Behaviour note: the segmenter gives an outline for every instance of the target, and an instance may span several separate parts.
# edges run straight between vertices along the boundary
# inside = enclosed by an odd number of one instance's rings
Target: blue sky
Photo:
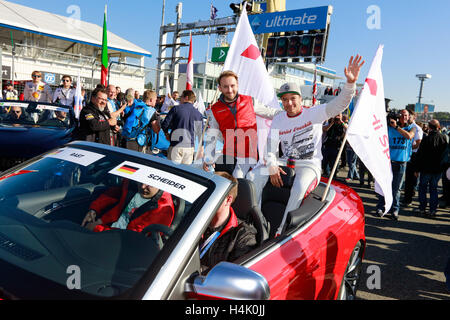
[[[366,59],[366,64],[360,77],[360,81],[366,77],[371,61],[379,44],[384,44],[383,74],[386,97],[393,99],[391,106],[398,108],[418,101],[419,81],[414,75],[421,73],[430,73],[432,78],[424,83],[423,102],[436,104],[436,111],[450,111],[450,102],[448,91],[450,87],[449,73],[450,69],[450,1],[446,0],[411,1],[403,0],[286,0],[287,10],[306,8],[327,5],[332,5],[334,10],[331,20],[331,27],[325,66],[335,70],[341,76],[350,56],[359,53]],[[82,20],[102,25],[104,5],[108,3],[108,30],[150,51],[154,56],[146,61],[146,66],[155,67],[156,61],[163,0],[131,0],[125,1],[117,0],[101,1],[47,0],[43,1],[21,0],[8,0],[16,3],[70,17],[67,8],[72,5],[79,5]],[[184,0],[182,22],[191,22],[209,19],[210,0]],[[207,37],[194,37],[194,61],[201,62],[205,60],[207,45]],[[228,4],[239,1],[211,0],[218,10],[218,17],[224,17],[233,14]],[[166,8],[165,23],[176,22],[175,8],[179,0],[166,0]],[[380,10],[380,29],[369,28],[367,23],[372,21],[373,12],[367,13],[368,6],[376,5]],[[187,48],[182,50],[182,55],[188,56]],[[211,48],[215,42],[215,38],[211,37]],[[231,43],[232,35],[227,39]]]

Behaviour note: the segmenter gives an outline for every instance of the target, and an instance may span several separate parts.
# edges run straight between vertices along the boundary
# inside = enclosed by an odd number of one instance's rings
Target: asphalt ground
[[[450,300],[450,292],[447,288],[445,281],[444,269],[450,256],[450,207],[444,208],[439,208],[435,219],[420,215],[418,207],[418,194],[417,190],[412,204],[405,208],[401,208],[398,221],[392,220],[390,213],[381,218],[375,212],[377,198],[372,186],[368,188],[366,180],[364,187],[360,187],[359,180],[353,180],[348,183],[359,195],[364,203],[366,228],[365,229],[367,244],[364,258],[361,278],[357,295],[357,299],[364,300]],[[347,168],[338,171],[337,178],[342,183],[347,176]],[[440,183],[439,190],[439,196],[443,195]]]

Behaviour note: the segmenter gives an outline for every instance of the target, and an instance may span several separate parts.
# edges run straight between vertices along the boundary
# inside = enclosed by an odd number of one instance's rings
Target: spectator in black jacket
[[[346,126],[342,120],[342,116],[343,115],[339,114],[333,118],[331,118],[327,125],[323,126],[324,138],[322,149],[322,153],[323,157],[322,162],[323,175],[329,176],[336,160],[345,134]],[[339,165],[336,169],[336,176],[338,172]]]
[[[424,137],[420,145],[416,158],[416,177],[420,172],[419,193],[419,209],[422,214],[426,214],[427,198],[427,191],[428,185],[430,192],[430,210],[429,215],[432,216],[436,215],[438,203],[438,197],[437,186],[443,170],[442,162],[448,143],[446,138],[440,131],[440,125],[438,120],[431,120],[429,123],[429,132],[428,136]]]
[[[224,172],[216,172],[216,174],[232,181],[234,185],[220,207],[217,211],[215,216],[206,230],[200,243],[200,251],[201,265],[207,269],[211,268],[218,263],[222,261],[233,261],[252,250],[257,245],[256,236],[257,231],[253,226],[239,220],[235,214],[231,206],[236,198],[238,191],[238,180],[228,173]]]
[[[116,117],[111,115],[106,107],[107,105],[107,94],[105,88],[97,87],[92,93],[90,103],[81,110],[80,116],[79,139],[89,141],[111,145],[112,143],[111,130],[115,131],[119,130],[117,123]]]

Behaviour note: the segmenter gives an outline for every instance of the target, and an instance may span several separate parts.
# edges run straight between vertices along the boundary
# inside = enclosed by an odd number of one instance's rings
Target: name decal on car
[[[96,153],[80,149],[70,148],[64,148],[50,153],[45,156],[49,157],[67,161],[75,163],[83,166],[87,166],[106,156]]]
[[[192,203],[199,197],[200,197],[207,188],[197,183],[177,175],[150,167],[140,164],[128,161],[125,161],[110,171],[109,173],[136,181],[144,184],[149,185],[170,193],[173,195],[181,198]]]

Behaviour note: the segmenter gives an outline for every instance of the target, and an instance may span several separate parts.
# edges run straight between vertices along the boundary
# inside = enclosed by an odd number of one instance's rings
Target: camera
[[[391,120],[395,120],[396,125],[399,121],[399,115],[394,111],[390,111],[387,115],[387,124],[390,125],[391,125]]]

